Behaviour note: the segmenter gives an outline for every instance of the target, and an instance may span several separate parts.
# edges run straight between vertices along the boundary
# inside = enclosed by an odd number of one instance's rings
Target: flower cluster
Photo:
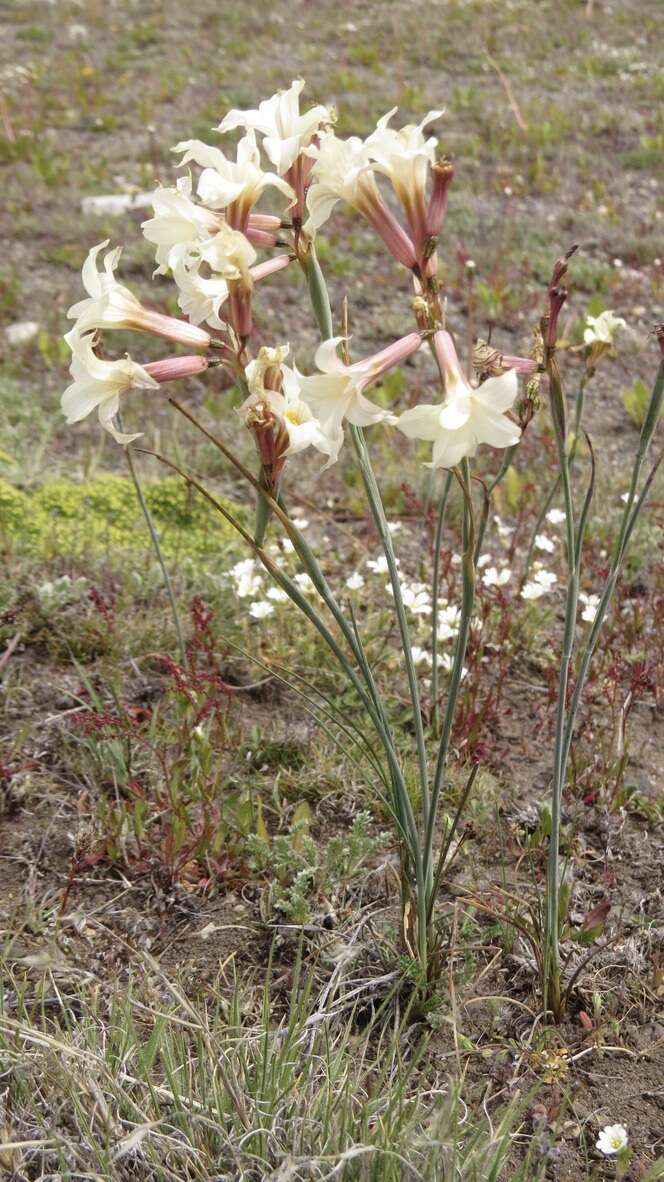
[[[215,130],[223,136],[237,132],[241,135],[232,151],[197,140],[183,140],[173,149],[184,172],[172,187],[161,187],[152,195],[153,215],[142,224],[143,234],[155,249],[156,275],[170,275],[176,286],[181,320],[146,307],[115,276],[121,251],[107,250],[100,268],[97,259],[109,243],[94,245],[84,263],[82,280],[88,296],[68,311],[76,323],[66,338],[72,352],[72,383],[63,396],[62,407],[69,423],[78,422],[97,407],[101,424],[123,445],[138,437],[123,433],[116,422],[121,396],[131,389],[157,390],[162,383],[199,374],[220,364],[245,395],[239,415],[255,439],[263,487],[277,494],[287,459],[310,447],[321,453],[327,467],[337,461],[344,439],[344,426],[395,425],[406,436],[432,443],[431,467],[454,467],[484,444],[503,449],[516,443],[522,431],[512,415],[523,358],[502,358],[501,372],[473,386],[463,374],[451,336],[444,328],[436,280],[436,247],[445,216],[453,168],[439,152],[430,128],[443,112],[431,111],[417,124],[394,127],[396,108],[382,117],[366,139],[337,137],[334,111],[320,104],[299,110],[304,84],[300,79],[251,110],[230,110]],[[255,285],[297,261],[307,271],[316,233],[342,199],[370,222],[393,256],[412,272],[417,327],[370,357],[351,362],[347,338],[331,336],[319,346],[308,374],[288,363],[289,344],[264,344],[251,356],[255,333],[252,306]],[[431,345],[442,395],[438,403],[412,407],[400,415],[376,405],[365,394],[386,371],[405,362],[426,340]],[[113,329],[149,332],[198,352],[142,365],[127,355],[110,361],[101,350]]]

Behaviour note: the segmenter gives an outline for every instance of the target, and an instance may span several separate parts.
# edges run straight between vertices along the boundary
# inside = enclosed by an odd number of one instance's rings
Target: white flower
[[[535,538],[535,545],[537,549],[551,554],[555,549],[555,544],[546,534],[538,534]]]
[[[412,645],[411,648],[412,659],[415,666],[422,664],[432,665],[432,661],[431,655],[425,650],[420,647]]]
[[[318,146],[310,148],[308,153],[316,159],[311,173],[313,182],[309,189],[306,201],[309,217],[306,229],[315,231],[329,218],[337,202],[342,199],[355,208],[364,210],[382,204],[377,187],[365,142],[355,135],[343,141],[331,131],[323,135]]]
[[[565,521],[566,517],[565,513],[561,510],[553,507],[546,515],[547,520],[554,526],[561,524]]]
[[[614,311],[606,310],[596,317],[588,316],[586,320],[586,327],[584,331],[584,343],[589,346],[598,343],[609,345],[613,344],[616,333],[619,329],[626,327],[626,322],[623,318],[615,316]]]
[[[142,223],[143,234],[148,241],[156,246],[157,273],[164,274],[171,265],[171,257],[174,247],[185,245],[189,247],[217,233],[223,224],[223,219],[204,207],[195,203],[191,198],[192,183],[191,175],[178,178],[176,188],[160,188],[153,194],[154,217]]]
[[[215,234],[199,245],[197,249],[202,260],[207,263],[213,273],[220,275],[227,280],[243,279],[250,285],[249,269],[256,260],[256,252],[244,234],[231,228],[224,221]]]
[[[504,412],[511,408],[517,395],[517,377],[514,370],[509,370],[500,376],[491,378],[477,388],[472,388],[463,374],[457,361],[453,343],[448,333],[440,331],[435,334],[434,345],[446,378],[446,396],[443,403],[432,405],[418,405],[400,416],[397,427],[409,437],[433,442],[432,461],[426,466],[452,468],[464,458],[474,456],[478,445],[483,443],[502,448],[515,444],[521,436],[520,428],[505,416]]]
[[[360,590],[365,586],[365,581],[362,575],[358,572],[354,572],[346,581],[345,585],[352,591]]]
[[[299,517],[292,518],[292,520],[295,527],[300,531],[305,530],[309,525],[308,519]]]
[[[295,80],[288,90],[279,92],[260,103],[257,110],[230,110],[216,129],[222,133],[234,130],[239,127],[249,128],[264,134],[263,148],[280,176],[285,174],[322,125],[331,123],[333,117],[326,107],[318,104],[302,115],[299,110],[299,99],[305,84],[303,80]]]
[[[483,574],[482,579],[483,584],[488,587],[493,586],[503,586],[510,580],[512,572],[506,568],[499,570],[495,567],[488,567]]]
[[[372,162],[374,169],[389,177],[397,197],[404,208],[413,229],[417,221],[417,211],[421,211],[422,221],[424,216],[424,197],[429,169],[435,162],[437,141],[435,137],[424,138],[423,130],[427,124],[442,116],[442,111],[430,111],[417,125],[409,124],[398,130],[387,126],[399,108],[395,107],[378,121],[376,129],[365,142],[365,149]]]
[[[553,572],[548,571],[540,568],[536,570],[533,577],[535,581],[544,587],[549,592],[557,582],[557,575]]]
[[[213,210],[227,210],[227,218],[234,228],[242,230],[246,227],[249,214],[265,189],[270,186],[275,187],[292,201],[295,195],[290,185],[276,174],[262,170],[254,131],[250,129],[238,143],[235,161],[229,161],[221,150],[197,140],[182,141],[171,150],[183,153],[180,167],[192,161],[203,168],[196,190],[202,201]]]
[[[452,605],[447,605],[443,604],[439,604],[439,608],[437,629],[438,639],[442,641],[448,640],[455,637],[459,629],[461,617],[461,612],[459,607]]]
[[[382,422],[393,423],[397,421],[394,415],[377,407],[364,397],[363,390],[374,383],[383,372],[402,361],[420,346],[420,335],[413,333],[365,360],[349,365],[344,364],[337,354],[337,347],[344,338],[336,337],[323,342],[316,351],[315,363],[320,373],[310,376],[299,376],[302,400],[310,406],[330,444],[330,458],[327,467],[336,461],[343,442],[343,419],[361,427]]]
[[[310,576],[306,572],[296,574],[293,578],[293,581],[304,591],[307,593],[316,593],[316,588]]]
[[[596,1148],[606,1156],[615,1155],[628,1146],[628,1134],[626,1128],[620,1124],[605,1126],[600,1132],[598,1139],[596,1143]]]
[[[64,337],[72,351],[71,375],[75,380],[64,392],[61,398],[61,408],[68,424],[80,421],[96,408],[100,424],[121,444],[129,444],[141,434],[123,434],[113,425],[113,420],[119,409],[119,396],[131,388],[155,389],[160,385],[144,368],[127,357],[116,361],[102,360],[94,354],[91,336],[80,337],[73,330]]]
[[[393,536],[402,530],[402,523],[398,521],[394,522],[388,523],[388,530]]]
[[[128,289],[117,282],[114,272],[120,258],[121,247],[105,253],[102,273],[97,270],[97,255],[109,244],[106,239],[90,250],[82,269],[82,280],[89,297],[71,306],[66,315],[77,319],[70,336],[74,334],[78,336],[101,329],[132,329],[149,332],[198,348],[210,346],[210,338],[207,332],[187,323],[144,308],[140,302]]]
[[[262,619],[272,614],[275,610],[273,605],[266,601],[259,601],[251,604],[249,610],[251,616],[256,619]]]
[[[250,424],[255,415],[263,416],[265,407],[279,420],[288,435],[288,445],[281,454],[294,455],[310,445],[330,457],[335,450],[336,441],[330,437],[302,396],[302,385],[305,379],[296,371],[283,364],[290,347],[287,345],[275,348],[264,347],[259,350],[258,357],[247,365],[245,372],[250,394],[238,410]],[[280,381],[281,389],[266,388],[265,381],[269,371],[272,382]]]
[[[448,653],[443,653],[438,659],[438,663],[449,675],[452,671],[454,660],[453,654]],[[464,665],[461,672],[461,681],[467,676],[468,670]]]
[[[286,602],[289,598],[287,592],[278,587],[270,587],[267,592],[267,597],[275,602]]]
[[[396,260],[409,268],[413,268],[418,261],[413,241],[383,199],[378,189],[367,145],[356,136],[341,141],[331,131],[321,136],[319,144],[306,150],[306,154],[316,159],[311,172],[313,181],[308,190],[306,200],[309,217],[304,228],[312,235],[329,217],[337,202],[343,199],[367,219],[384,242]]]
[[[224,324],[219,315],[222,306],[228,298],[229,290],[227,281],[220,276],[201,276],[199,272],[202,261],[200,257],[185,255],[177,250],[170,254],[173,277],[178,289],[178,305],[194,326],[204,322],[218,329],[224,328]]]
[[[264,581],[258,572],[256,560],[246,559],[236,563],[229,573],[235,584],[235,590],[238,598],[246,598],[258,594]]]
[[[521,597],[527,600],[535,600],[552,590],[553,586],[557,583],[557,577],[555,573],[544,570],[537,570],[534,574],[532,580],[526,583],[521,591]]]
[[[592,623],[596,616],[600,601],[600,596],[597,594],[587,594],[580,591],[579,596],[580,602],[584,605],[581,615],[582,620]]]
[[[381,554],[377,559],[374,560],[370,559],[366,561],[366,567],[374,573],[382,575],[389,573],[389,568],[386,556]],[[397,567],[400,565],[400,560],[395,557],[395,563]]]
[[[432,607],[431,598],[427,588],[422,584],[415,583],[413,584],[402,583],[401,590],[403,605],[417,615],[427,615],[432,613]],[[386,589],[391,591],[391,586]]]

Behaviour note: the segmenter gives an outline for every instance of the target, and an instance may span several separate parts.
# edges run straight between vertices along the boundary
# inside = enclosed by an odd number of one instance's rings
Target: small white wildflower
[[[266,594],[268,598],[275,602],[286,602],[289,598],[288,594],[282,588],[276,587],[270,587]]]
[[[266,601],[259,601],[251,604],[249,610],[251,616],[256,619],[262,619],[272,614],[275,610],[272,604]]]
[[[547,520],[553,525],[556,526],[562,524],[565,520],[565,513],[561,510],[557,508],[552,508],[546,515]]]
[[[308,519],[301,517],[293,518],[293,524],[298,530],[302,531],[306,529],[309,525]]]
[[[292,553],[294,550],[294,545],[290,539],[285,536],[281,541],[281,549],[287,553]]]
[[[607,310],[596,317],[588,316],[586,320],[586,327],[584,331],[584,343],[589,346],[598,342],[607,345],[613,344],[616,333],[619,329],[626,327],[626,321],[621,317],[616,316],[613,311]]]
[[[495,567],[488,567],[484,573],[482,579],[483,584],[488,587],[493,586],[503,586],[510,580],[512,573],[507,567],[499,570]]]
[[[488,553],[480,555],[477,561],[477,568],[481,569],[492,561],[492,556]]]
[[[555,544],[546,534],[538,534],[535,538],[535,545],[537,549],[551,554],[555,548]]]
[[[509,525],[502,521],[502,520],[499,516],[495,516],[494,521],[499,536],[502,541],[508,543],[515,531],[515,527]]]
[[[606,1156],[612,1156],[617,1154],[628,1146],[628,1134],[626,1128],[620,1124],[605,1126],[600,1132],[598,1139],[596,1143],[596,1148]]]
[[[402,598],[403,604],[415,614],[431,614],[432,608],[431,597],[425,585],[417,583],[410,584],[406,583],[402,583],[401,588]],[[385,588],[391,591],[391,586]]]
[[[366,567],[374,573],[382,575],[388,573],[389,569],[387,559],[385,555],[380,555],[376,560],[367,560]],[[395,563],[397,567],[400,566],[399,559],[395,558]]]
[[[587,594],[582,591],[579,595],[579,599],[584,606],[581,615],[582,620],[589,622],[593,622],[597,613],[601,597],[597,594]]]
[[[365,581],[362,575],[358,572],[354,572],[346,581],[345,585],[352,591],[360,590],[365,586]]]
[[[402,527],[402,523],[398,521],[394,522],[388,523],[388,529],[390,533],[394,535],[401,531]]]
[[[527,600],[534,600],[549,592],[557,582],[557,576],[552,572],[543,569],[539,569],[534,572],[533,579],[526,583],[521,592],[521,597]]]
[[[438,663],[446,673],[451,674],[454,662],[453,654],[446,653],[438,658]],[[461,681],[467,676],[468,670],[464,665],[461,674]]]
[[[303,572],[302,573],[296,574],[293,581],[300,587],[300,589],[308,593],[315,591],[314,583],[309,575]]]
[[[536,600],[546,593],[546,589],[539,583],[532,581],[528,581],[523,587],[521,591],[521,597],[526,600]]]
[[[456,635],[459,629],[461,617],[461,610],[453,605],[445,606],[441,609],[439,604],[438,626],[437,629],[439,640],[443,641],[453,639]]]
[[[426,664],[430,666],[432,663],[431,655],[423,648],[416,646],[411,646],[412,661],[415,665]]]

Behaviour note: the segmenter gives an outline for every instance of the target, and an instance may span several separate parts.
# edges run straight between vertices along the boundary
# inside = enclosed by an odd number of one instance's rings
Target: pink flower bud
[[[419,333],[413,332],[395,342],[383,350],[362,361],[350,366],[350,371],[366,374],[366,381],[362,384],[367,385],[371,384],[386,371],[400,364],[420,347],[422,338]]]
[[[500,359],[500,364],[503,369],[513,369],[522,374],[527,375],[531,375],[539,369],[538,363],[533,359],[510,355],[503,354]]]
[[[158,361],[145,364],[143,368],[159,383],[186,378],[204,372],[208,367],[208,359],[201,355],[173,357]]]
[[[447,210],[449,188],[454,174],[454,168],[450,161],[443,159],[432,167],[433,184],[426,213],[425,226],[426,234],[431,237],[437,237],[441,230]]]
[[[549,288],[549,310],[547,320],[545,339],[545,343],[548,348],[554,348],[557,338],[557,329],[559,316],[568,294],[566,288],[556,287]]]

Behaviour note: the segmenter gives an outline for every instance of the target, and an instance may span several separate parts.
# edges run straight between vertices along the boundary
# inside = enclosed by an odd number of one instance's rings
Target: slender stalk
[[[551,828],[548,859],[544,934],[543,979],[543,1003],[545,1012],[550,1008],[558,1019],[561,999],[559,941],[560,870],[559,857],[562,799],[566,766],[564,742],[565,738],[567,691],[575,633],[579,586],[579,576],[569,458],[566,445],[564,395],[556,362],[552,352],[547,362],[552,404],[552,412],[566,515],[566,543],[568,574],[567,596],[562,649],[559,674],[554,747],[554,760],[551,791]]]
[[[636,494],[642,469],[664,401],[664,364],[661,364],[654,384],[648,411],[641,434],[631,476],[630,485],[608,575],[600,599],[597,611],[583,649],[573,694],[570,701],[565,741],[565,760],[569,757],[575,722],[590,663],[595,652],[601,631],[618,579],[626,550],[655,474],[663,457],[661,453],[657,459],[638,498]]]
[[[499,470],[493,478],[486,484],[486,495],[476,536],[475,553],[475,563],[477,563],[482,547],[487,526],[491,495],[495,489],[502,481],[510,467],[520,444],[516,443],[506,448]]]
[[[468,460],[464,459],[455,471],[464,495],[464,511],[462,536],[463,546],[463,585],[460,626],[456,641],[453,665],[449,683],[447,700],[432,787],[430,807],[423,857],[425,864],[432,863],[437,808],[447,764],[448,755],[467,646],[475,595],[476,575],[474,557],[475,540],[474,531],[474,520],[470,482],[470,470]],[[427,901],[427,910],[431,914],[433,907],[433,898]]]
[[[536,543],[536,539],[559,490],[561,483],[561,474],[558,473],[550,488],[533,528],[527,553],[521,587],[525,585],[532,562]],[[586,370],[583,375],[577,393],[575,401],[573,435],[569,453],[570,472],[577,454],[580,435],[580,425],[584,406],[586,385],[592,376],[592,372]]]
[[[125,450],[130,474],[143,515],[151,538],[152,543],[161,571],[169,602],[180,655],[180,661],[183,668],[187,667],[188,662],[187,653],[178,610],[172,584],[160,544],[158,534],[155,527],[144,495],[132,453],[134,449],[129,445]],[[121,423],[118,415],[118,421],[121,429]]]
[[[362,431],[353,426],[351,432],[372,514],[380,535],[389,570],[405,658],[416,736],[423,814],[427,825],[429,817],[429,793],[424,733],[416,671],[412,657],[410,639],[394,552],[381,498]],[[428,961],[426,910],[427,891],[432,885],[432,864],[429,858],[427,873],[422,856],[422,849],[407,788],[399,767],[398,782],[395,786],[395,795],[401,796],[401,807],[409,826],[415,826],[411,841],[406,844],[416,876],[416,899],[418,911],[418,955],[422,968],[426,972]],[[326,283],[315,253],[315,246],[311,243],[306,260],[306,272],[311,303],[323,340],[333,337],[332,315]],[[383,708],[376,688],[375,693],[376,706]]]
[[[440,574],[440,557],[446,512],[453,478],[452,472],[447,472],[439,504],[434,544],[432,582],[432,667],[431,690],[432,700],[431,727],[433,735],[437,738],[439,733],[438,672],[438,620],[439,610],[438,605]]]
[[[402,597],[400,580],[391,537],[379,489],[362,429],[351,425],[351,434],[369,503],[381,540],[388,566],[401,638],[412,707],[418,756],[418,763],[422,794],[424,825],[428,822],[429,798],[427,764],[423,724],[416,669],[413,660],[409,628]]]

